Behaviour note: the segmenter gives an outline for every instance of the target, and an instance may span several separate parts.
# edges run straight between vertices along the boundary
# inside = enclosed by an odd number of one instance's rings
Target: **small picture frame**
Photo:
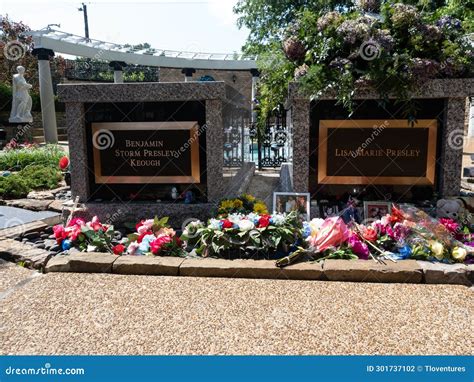
[[[386,215],[391,213],[391,202],[381,201],[364,201],[364,220],[370,219],[372,220],[379,219]]]
[[[327,203],[325,204],[321,204],[320,209],[320,213],[322,218],[325,219],[329,217],[339,216],[339,207],[335,204],[331,204]]]
[[[288,213],[294,211],[298,211],[298,214],[302,220],[310,221],[310,193],[301,193],[279,192],[273,192],[273,211],[279,213]]]

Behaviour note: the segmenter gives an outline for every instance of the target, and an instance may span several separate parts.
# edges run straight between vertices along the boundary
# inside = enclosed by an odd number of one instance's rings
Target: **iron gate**
[[[229,113],[224,132],[224,162],[226,167],[240,167],[243,162],[252,162],[256,163],[259,169],[266,168],[275,168],[280,167],[282,163],[287,162],[291,160],[290,149],[290,135],[289,130],[286,124],[286,110],[281,106],[268,116],[263,129],[259,129],[255,123],[251,123],[247,115],[243,113]]]

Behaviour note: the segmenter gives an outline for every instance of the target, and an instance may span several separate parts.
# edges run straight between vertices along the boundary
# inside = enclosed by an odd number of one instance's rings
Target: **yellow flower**
[[[250,202],[254,202],[256,199],[255,197],[249,194],[244,194],[241,196]]]
[[[224,210],[224,211],[229,209],[233,209],[234,207],[234,201],[230,200],[222,200],[220,205],[220,209]]]
[[[268,211],[266,205],[262,202],[256,202],[254,205],[253,211],[259,214],[268,214]]]
[[[233,202],[233,204],[234,208],[238,209],[243,207],[243,202],[241,200],[237,199],[236,198]]]

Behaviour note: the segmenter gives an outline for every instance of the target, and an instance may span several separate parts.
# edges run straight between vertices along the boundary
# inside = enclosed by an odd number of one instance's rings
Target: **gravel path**
[[[32,276],[35,272],[10,262],[5,261],[0,258],[0,293],[4,293],[8,290],[12,288],[17,284],[27,279]]]
[[[444,286],[272,280],[216,279],[176,277],[130,276],[95,274],[67,274],[55,273],[35,278],[0,301],[1,311],[0,354],[301,354],[472,354],[472,290],[462,286]]]

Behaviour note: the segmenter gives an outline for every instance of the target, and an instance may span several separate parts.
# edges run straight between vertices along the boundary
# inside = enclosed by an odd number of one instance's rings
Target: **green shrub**
[[[66,154],[59,145],[47,145],[42,147],[32,148],[27,148],[11,150],[6,150],[0,151],[0,171],[9,170],[13,170],[18,171],[30,165],[41,165],[49,167],[57,167],[59,159]]]
[[[1,107],[0,111],[8,111],[8,113],[11,109],[12,97],[12,91],[11,87],[6,84],[2,83],[0,83],[0,107]]]
[[[62,178],[61,171],[56,167],[37,165],[30,165],[17,173],[4,177],[0,177],[0,196],[3,198],[25,198],[30,191],[35,190],[52,189],[57,187]]]
[[[52,189],[57,187],[62,178],[60,170],[56,167],[37,165],[32,165],[25,168],[18,173],[27,183],[30,188],[35,190],[40,189]]]
[[[22,198],[26,197],[31,190],[27,180],[23,178],[20,174],[13,174],[6,177],[0,177],[0,194],[2,198]]]

